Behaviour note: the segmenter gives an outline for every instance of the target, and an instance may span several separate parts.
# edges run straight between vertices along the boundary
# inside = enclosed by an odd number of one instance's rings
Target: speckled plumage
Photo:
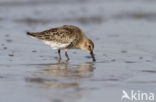
[[[53,48],[54,49],[62,50],[65,49],[65,50],[70,49],[80,49],[85,50],[89,52],[89,49],[92,50],[93,50],[94,46],[93,42],[87,38],[80,28],[77,27],[72,25],[66,25],[58,27],[54,28],[51,28],[51,29],[40,32],[28,32],[26,33],[32,37],[36,38],[40,40],[47,45]],[[87,48],[84,47],[89,45],[86,45],[89,43],[90,44],[90,48],[87,49]],[[66,56],[68,56],[67,53]]]
[[[65,47],[67,48],[71,48],[76,46],[75,45],[79,42],[77,41],[80,41],[80,36],[82,32],[79,28],[75,26],[73,26],[69,25],[71,26],[65,25],[60,27],[54,28],[40,32],[32,33],[28,33],[28,35],[30,35],[43,41],[48,41],[55,42],[61,44],[65,44],[69,45]]]

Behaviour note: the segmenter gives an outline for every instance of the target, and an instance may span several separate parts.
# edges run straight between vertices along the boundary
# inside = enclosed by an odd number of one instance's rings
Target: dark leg
[[[60,52],[61,52],[59,48],[58,52],[59,60],[61,60],[61,56]]]
[[[65,51],[65,55],[67,59],[67,61],[70,60],[69,55],[68,57],[67,51]]]

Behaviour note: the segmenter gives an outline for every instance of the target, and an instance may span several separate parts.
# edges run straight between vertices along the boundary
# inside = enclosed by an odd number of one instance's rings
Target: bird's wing
[[[80,37],[77,35],[80,33],[79,29],[76,28],[74,29],[68,26],[64,26],[60,27],[54,28],[41,32],[33,33],[27,35],[30,35],[44,41],[51,41],[59,43],[69,43],[69,44]]]

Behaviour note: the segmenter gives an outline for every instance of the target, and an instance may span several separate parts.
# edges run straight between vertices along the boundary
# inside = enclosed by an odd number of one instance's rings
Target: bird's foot
[[[67,58],[66,61],[67,62],[71,59]]]
[[[58,58],[58,62],[61,62],[61,58]]]

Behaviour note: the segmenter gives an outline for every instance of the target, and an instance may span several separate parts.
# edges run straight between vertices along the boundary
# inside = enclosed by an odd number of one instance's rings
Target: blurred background
[[[103,101],[116,102],[121,102],[122,91],[123,89],[128,91],[133,90],[139,90],[142,92],[151,92],[156,93],[156,64],[156,49],[155,45],[156,41],[156,0],[0,0],[0,102],[56,102],[99,102]],[[65,56],[60,64],[57,60],[57,51],[51,49],[37,40],[32,39],[25,35],[27,31],[36,32],[63,25],[74,25],[80,27],[86,34],[90,38],[94,41],[95,47],[95,53],[97,62],[91,62],[91,59],[88,53],[78,50],[69,51],[70,62],[65,62]],[[64,56],[63,52],[61,56]]]

